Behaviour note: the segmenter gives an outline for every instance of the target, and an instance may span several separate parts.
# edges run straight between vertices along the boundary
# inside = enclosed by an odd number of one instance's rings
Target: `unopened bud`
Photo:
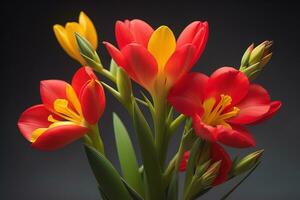
[[[240,71],[247,75],[250,80],[252,80],[256,78],[258,74],[262,71],[265,66],[270,60],[272,56],[272,53],[270,52],[270,48],[274,42],[270,41],[266,41],[254,48],[254,44],[252,44],[248,47],[243,56],[241,62]]]
[[[203,187],[207,187],[211,186],[213,182],[217,177],[218,176],[221,165],[221,161],[222,163],[221,159],[220,161],[218,161],[212,164],[207,170],[201,177],[201,184]]]
[[[264,151],[265,150],[260,150],[255,152],[254,152],[246,156],[239,161],[233,166],[231,174],[234,176],[236,176],[245,172],[249,170],[253,167],[255,166],[255,165],[258,161],[262,155]]]
[[[103,67],[100,59],[97,53],[90,43],[89,42],[88,40],[87,40],[78,33],[76,31],[75,35],[79,50],[81,55],[90,67],[98,71],[103,69]]]
[[[211,164],[211,160],[208,160],[208,161],[200,165],[198,165],[195,171],[195,176],[197,177],[201,177],[206,171],[210,165]]]

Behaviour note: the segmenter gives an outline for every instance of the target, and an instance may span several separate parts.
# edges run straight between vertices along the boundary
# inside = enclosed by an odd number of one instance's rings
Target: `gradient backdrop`
[[[77,19],[78,15],[81,10],[85,11],[95,23],[99,35],[100,45],[99,50],[104,64],[108,65],[110,58],[100,41],[106,40],[115,43],[114,36],[114,24],[116,20],[139,18],[146,20],[155,27],[164,24],[170,26],[177,36],[186,25],[194,20],[207,20],[210,25],[210,33],[207,47],[194,70],[209,73],[223,65],[238,66],[244,50],[252,42],[259,43],[267,39],[276,41],[273,48],[274,56],[266,71],[255,81],[264,85],[269,91],[274,100],[279,99],[283,100],[283,106],[280,112],[271,120],[252,129],[257,142],[257,149],[264,148],[265,152],[262,165],[256,171],[229,199],[237,200],[277,200],[286,198],[290,200],[300,199],[299,181],[300,177],[300,163],[299,158],[300,146],[300,136],[298,128],[300,123],[299,94],[300,89],[299,66],[300,61],[299,50],[299,11],[297,6],[285,1],[284,4],[277,3],[248,1],[244,3],[203,1],[174,3],[147,4],[142,1],[137,3],[106,1],[110,4],[97,1],[52,1],[41,3],[31,3],[27,1],[20,3],[1,3],[1,20],[2,24],[1,39],[2,60],[1,73],[1,132],[0,199],[44,200],[95,200],[99,198],[95,180],[90,170],[80,141],[55,152],[46,153],[31,149],[29,143],[19,134],[16,124],[20,113],[29,106],[40,102],[39,91],[39,81],[43,79],[62,79],[70,82],[73,73],[80,66],[67,56],[58,44],[52,31],[52,27],[55,23],[64,24],[68,21]],[[112,96],[107,93],[107,108],[100,125],[108,157],[119,169],[117,160],[114,139],[112,129],[112,111],[117,112],[126,123],[136,145],[135,137],[129,117],[125,111]],[[219,199],[237,180],[233,180],[226,184],[212,190],[209,194],[205,195],[203,199]],[[176,150],[178,140],[174,139],[171,146],[170,155]],[[255,149],[239,151],[228,149],[234,153],[244,154]]]

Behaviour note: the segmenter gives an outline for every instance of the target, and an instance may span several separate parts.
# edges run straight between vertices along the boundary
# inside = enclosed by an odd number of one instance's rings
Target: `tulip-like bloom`
[[[97,33],[92,21],[89,18],[84,12],[80,12],[79,19],[79,23],[75,22],[70,22],[66,23],[65,27],[62,26],[57,24],[53,26],[53,29],[56,37],[59,43],[68,55],[79,62],[83,65],[87,64],[80,54],[76,40],[75,36],[75,32],[79,33],[81,36],[88,40],[94,49],[96,49],[98,44]]]
[[[154,31],[152,27],[142,20],[135,19],[130,21],[128,19],[124,22],[118,21],[115,26],[115,33],[119,50],[110,43],[104,42],[110,54],[116,63],[126,71],[132,79],[145,88],[152,94],[161,94],[162,91],[168,91],[171,86],[181,77],[191,69],[201,55],[206,45],[208,34],[208,26],[207,22],[203,22],[197,21],[193,22],[185,28],[176,41],[174,34],[167,26],[161,26]]]
[[[32,147],[42,150],[54,150],[62,147],[80,138],[88,132],[91,126],[97,123],[105,108],[105,97],[103,89],[92,70],[88,67],[81,67],[75,74],[72,81],[72,85],[60,80],[47,80],[41,81],[40,90],[42,104],[36,105],[29,108],[23,112],[18,122],[18,127],[25,138],[32,143]]]
[[[210,147],[210,155],[209,159],[211,160],[211,163],[221,161],[221,164],[218,175],[214,181],[212,185],[215,186],[220,184],[226,181],[228,178],[229,173],[231,169],[232,163],[232,162],[229,155],[228,154],[223,148],[223,147],[216,143],[212,143]],[[189,159],[190,151],[186,151],[188,152],[185,152],[182,160],[180,166],[179,170],[181,171],[185,171],[188,160]]]
[[[246,75],[236,69],[229,67],[222,67],[214,72],[210,77],[200,73],[191,73],[182,78],[171,90],[168,97],[169,102],[173,105],[176,110],[184,114],[193,118],[193,126],[196,133],[202,138],[214,142],[218,141],[226,145],[239,148],[243,148],[251,146],[255,146],[255,141],[251,135],[244,126],[260,122],[274,115],[279,109],[281,105],[280,101],[271,101],[268,92],[261,86],[257,84],[250,84]]]

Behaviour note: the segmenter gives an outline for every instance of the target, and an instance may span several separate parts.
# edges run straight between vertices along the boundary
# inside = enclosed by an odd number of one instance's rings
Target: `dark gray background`
[[[210,25],[210,34],[206,50],[194,70],[209,73],[223,65],[238,66],[244,49],[252,42],[258,43],[267,39],[275,41],[273,59],[264,72],[256,81],[268,89],[273,99],[280,99],[283,103],[282,109],[272,120],[251,129],[257,141],[257,149],[264,148],[265,152],[262,164],[252,176],[232,195],[229,199],[263,199],[272,200],[287,198],[291,200],[300,198],[299,181],[300,176],[299,145],[299,72],[299,24],[299,10],[297,6],[287,2],[281,3],[247,1],[239,3],[225,1],[215,2],[210,0],[193,2],[183,1],[179,3],[146,3],[142,1],[131,3],[109,1],[109,4],[98,1],[46,1],[42,3],[18,2],[1,3],[1,20],[2,24],[1,37],[2,62],[1,67],[1,133],[0,198],[5,200],[16,199],[48,199],[93,200],[98,199],[96,183],[88,165],[81,143],[77,142],[58,151],[46,153],[31,149],[29,143],[19,134],[16,124],[20,113],[28,107],[40,102],[39,91],[39,81],[43,79],[61,79],[70,81],[73,73],[80,66],[65,54],[57,42],[52,31],[52,25],[56,23],[63,24],[68,21],[77,19],[78,15],[81,10],[85,11],[95,23],[99,36],[100,45],[99,50],[103,61],[107,66],[110,58],[100,41],[106,40],[114,42],[114,24],[117,19],[138,18],[144,19],[155,27],[165,24],[171,27],[177,36],[184,27],[193,20],[208,20]],[[127,124],[135,141],[132,125],[126,112],[111,95],[107,94],[107,108],[103,117],[100,122],[101,130],[109,159],[118,167],[111,120],[113,111],[117,112]],[[214,189],[202,199],[218,199],[237,181],[235,180]],[[175,138],[172,142],[170,154],[174,153],[178,143]],[[244,154],[255,149],[239,151],[229,149],[235,154]]]

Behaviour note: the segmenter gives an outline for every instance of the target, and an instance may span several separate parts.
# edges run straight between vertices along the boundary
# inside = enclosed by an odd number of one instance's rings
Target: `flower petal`
[[[41,105],[36,105],[29,108],[22,113],[18,121],[18,127],[23,136],[29,141],[31,140],[32,132],[37,129],[40,128],[46,128],[52,123],[48,121],[48,116],[52,113],[46,109],[44,105],[40,104]]]
[[[121,49],[128,44],[132,43],[134,40],[132,33],[131,35],[130,26],[130,21],[128,20],[124,21],[126,22],[118,21],[116,22],[115,27],[115,35],[116,39],[119,49]]]
[[[77,70],[72,79],[72,86],[74,89],[77,95],[79,96],[80,92],[82,88],[86,83],[92,79],[94,80],[98,80],[92,69],[89,67],[84,66]]]
[[[147,88],[152,84],[157,74],[158,70],[157,63],[155,59],[143,46],[136,43],[132,43],[123,48],[121,52],[126,60],[126,65],[129,67],[124,68],[128,73],[131,77],[143,86]],[[130,69],[133,71],[128,71],[128,69]]]
[[[57,24],[53,26],[53,30],[57,39],[59,43],[68,55],[73,58],[76,59],[76,53],[75,53],[73,48],[70,42],[69,41],[68,36],[64,27],[60,25]]]
[[[205,140],[207,140],[211,142],[216,142],[218,137],[219,132],[220,132],[223,127],[224,126],[219,126],[215,127],[208,125],[203,122],[202,121],[200,116],[198,115],[194,115],[193,118],[193,127],[195,131],[196,134],[201,138]]]
[[[209,79],[206,85],[205,93],[206,99],[209,98],[213,97],[214,98],[218,101],[219,100],[221,95],[229,95],[232,99],[231,106],[233,106],[240,102],[243,98],[247,95],[249,86],[249,81],[246,75],[245,75],[241,72],[231,67],[222,67],[214,72]]]
[[[187,164],[190,153],[190,151],[186,151],[183,155],[183,157],[179,167],[179,171],[185,171],[186,169]]]
[[[181,78],[171,89],[168,95],[168,100],[173,107],[179,112],[189,116],[193,116],[196,113],[200,115],[202,115],[203,110],[202,103],[204,95],[203,91],[208,79],[209,78],[205,75],[200,73],[189,73]]]
[[[32,145],[32,147],[37,149],[46,151],[55,150],[64,146],[80,138],[85,134],[87,133],[88,129],[85,127],[73,125],[64,125],[62,126],[57,126],[53,128],[50,128],[40,135]]]
[[[98,42],[97,33],[93,23],[87,15],[82,11],[81,10],[79,17],[79,24],[80,24],[82,28],[84,33],[84,37],[88,40],[94,49],[96,49],[98,45]]]
[[[55,100],[58,99],[67,99],[66,92],[66,87],[69,86],[70,86],[67,82],[59,80],[44,80],[40,82],[40,92],[41,98],[43,103],[47,109],[53,110],[53,105]]]
[[[153,29],[150,25],[143,21],[138,19],[135,19],[130,21],[130,31],[133,37],[135,43],[136,43],[140,44],[146,48],[147,48],[148,42],[154,30]]]
[[[222,146],[216,143],[211,143],[211,154],[210,158],[212,162],[217,162],[221,160],[221,164],[220,168],[219,173],[216,179],[214,180],[213,185],[214,186],[218,185],[224,182],[228,179],[229,173],[231,169],[232,163],[231,159],[227,152],[226,152]]]
[[[246,129],[241,126],[231,124],[232,129],[228,128],[224,128],[222,132],[221,130],[218,135],[218,141],[226,145],[237,148],[241,148],[254,147],[255,145],[255,141],[253,137]]]
[[[255,84],[251,84],[249,88],[248,94],[246,96],[240,103],[235,106],[239,108],[239,113],[236,117],[229,119],[230,124],[231,123],[240,124],[249,124],[259,119],[263,116],[269,111],[270,107],[270,98],[268,93],[262,86]]]
[[[187,44],[183,46],[175,51],[170,58],[167,63],[164,69],[165,73],[166,73],[168,78],[167,80],[170,85],[181,78],[182,75],[186,73],[190,70],[191,62],[195,54],[195,50],[194,45],[190,44]]]
[[[105,108],[105,96],[103,88],[101,84],[97,81],[93,79],[92,78],[82,89],[80,95],[80,100],[82,108],[83,115],[86,121],[91,125],[96,124],[103,113]]]
[[[182,32],[179,37],[177,41],[177,48],[179,48],[184,45],[188,43],[192,44],[195,46],[196,52],[192,62],[191,61],[191,65],[194,65],[197,60],[198,60],[205,48],[207,42],[208,36],[208,23],[206,22],[195,21],[188,25]]]
[[[274,101],[270,103],[270,108],[268,112],[262,117],[256,121],[252,122],[251,125],[257,124],[265,121],[266,120],[270,119],[273,115],[277,113],[277,112],[280,108],[282,104],[280,101]]]
[[[162,26],[160,27],[154,31],[149,40],[148,45],[148,51],[154,56],[156,60],[160,70],[164,70],[163,69],[166,63],[174,52],[176,48],[176,40],[174,35],[172,31],[166,26]]]

